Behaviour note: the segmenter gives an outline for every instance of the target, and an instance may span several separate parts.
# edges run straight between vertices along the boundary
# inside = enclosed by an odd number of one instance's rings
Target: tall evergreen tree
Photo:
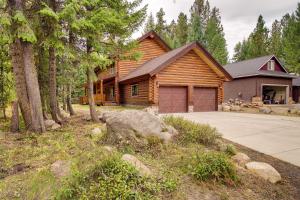
[[[145,25],[144,30],[144,34],[152,30],[155,30],[156,24],[155,26],[155,21],[153,16],[151,12],[150,14]]]
[[[162,7],[157,13],[156,16],[157,20],[155,28],[156,33],[158,34],[162,37],[164,37],[164,36],[166,32],[166,20],[164,19],[165,15],[165,13]]]
[[[281,23],[277,20],[275,20],[272,25],[271,33],[270,38],[269,46],[268,50],[269,54],[273,54],[277,56],[278,58],[282,59],[283,57],[283,53],[282,36],[282,28]]]
[[[295,12],[290,16],[291,15],[287,15],[282,19],[283,25],[283,43],[284,59],[285,63],[289,70],[300,74],[300,50],[299,52],[300,46],[300,3],[298,3],[298,6]]]
[[[187,16],[183,13],[181,12],[178,17],[177,22],[175,33],[176,33],[176,38],[178,42],[178,46],[181,46],[187,43],[188,35],[188,23]]]
[[[219,11],[217,8],[213,8],[211,14],[210,18],[208,21],[204,36],[206,43],[207,49],[214,57],[218,61],[223,65],[227,64],[228,60],[228,52],[226,47],[227,45],[226,44],[225,35],[223,31],[223,27],[221,23],[221,19]]]
[[[268,53],[268,37],[269,31],[265,24],[265,22],[262,15],[260,15],[258,19],[256,27],[252,33],[251,34],[249,39],[250,41],[250,58],[253,58],[267,55]]]

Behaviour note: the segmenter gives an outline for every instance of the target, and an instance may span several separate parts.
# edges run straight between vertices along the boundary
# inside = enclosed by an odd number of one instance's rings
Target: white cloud
[[[224,27],[225,35],[227,42],[229,51],[231,56],[232,56],[235,44],[248,36],[254,28],[256,24],[259,14],[262,14],[269,28],[275,19],[280,19],[285,14],[289,12],[290,13],[296,10],[298,0],[229,0],[209,0],[212,7],[215,6],[219,8],[221,13],[222,19],[222,23]],[[194,1],[195,0],[144,0],[143,4],[148,4],[148,13],[152,12],[154,14],[162,7],[166,13],[166,19],[169,23],[174,19],[176,20],[179,13],[182,12],[189,14],[190,8]]]

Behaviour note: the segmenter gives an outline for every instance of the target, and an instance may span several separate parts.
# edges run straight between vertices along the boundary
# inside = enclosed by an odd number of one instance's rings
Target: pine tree
[[[256,27],[252,33],[251,33],[249,38],[250,42],[250,58],[253,58],[267,55],[268,53],[268,35],[269,31],[265,25],[265,22],[261,14],[258,19]]]
[[[150,31],[155,30],[156,25],[155,24],[154,18],[151,12],[150,14],[145,25],[144,30],[144,34]]]
[[[300,72],[300,53],[299,49],[300,45],[300,3],[298,3],[298,6],[296,11],[291,16],[287,15],[283,18],[282,22],[283,26],[283,42],[284,60],[285,64],[289,70],[299,74]]]
[[[226,46],[225,33],[224,35],[223,28],[221,23],[221,19],[219,11],[217,8],[213,8],[211,14],[210,18],[208,21],[204,36],[206,43],[207,49],[213,56],[217,61],[223,65],[227,64],[228,60],[228,52]]]
[[[188,35],[188,41],[193,42],[193,41],[197,41],[201,43],[202,45],[206,47],[206,42],[204,37],[204,33],[206,29],[207,24],[209,19],[210,13],[210,5],[208,1],[205,2],[204,0],[195,0],[190,10],[191,15],[191,19]]]
[[[283,53],[282,36],[282,28],[281,23],[277,20],[275,20],[272,25],[271,33],[270,37],[269,48],[268,47],[269,54],[273,54],[277,56],[278,58],[282,59],[283,57]]]
[[[164,18],[165,17],[165,13],[162,7],[157,13],[156,16],[157,20],[155,28],[156,33],[160,35],[161,37],[165,37],[164,36],[166,32],[166,22]]]
[[[178,17],[177,21],[176,30],[175,28],[176,38],[178,42],[178,45],[175,46],[181,46],[187,43],[188,35],[188,25],[187,16],[183,13],[181,12]]]

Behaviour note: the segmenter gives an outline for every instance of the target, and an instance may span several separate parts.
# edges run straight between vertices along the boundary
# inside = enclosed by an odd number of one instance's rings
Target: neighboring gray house
[[[246,102],[252,102],[252,97],[260,97],[262,101],[266,104],[287,104],[291,100],[292,94],[292,82],[295,77],[288,72],[274,55],[270,55],[257,58],[234,63],[224,66],[225,70],[233,77],[233,80],[229,82],[225,82],[224,89],[224,100],[227,101],[230,99],[235,99],[237,98],[245,101]]]

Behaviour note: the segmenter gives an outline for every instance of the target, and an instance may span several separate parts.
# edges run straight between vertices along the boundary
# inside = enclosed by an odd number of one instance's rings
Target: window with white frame
[[[133,97],[138,96],[139,90],[138,84],[134,84],[136,85],[131,85],[131,96]]]
[[[268,68],[269,71],[274,71],[275,69],[275,61],[273,60],[271,60],[269,61],[267,67],[268,65],[267,69]]]

